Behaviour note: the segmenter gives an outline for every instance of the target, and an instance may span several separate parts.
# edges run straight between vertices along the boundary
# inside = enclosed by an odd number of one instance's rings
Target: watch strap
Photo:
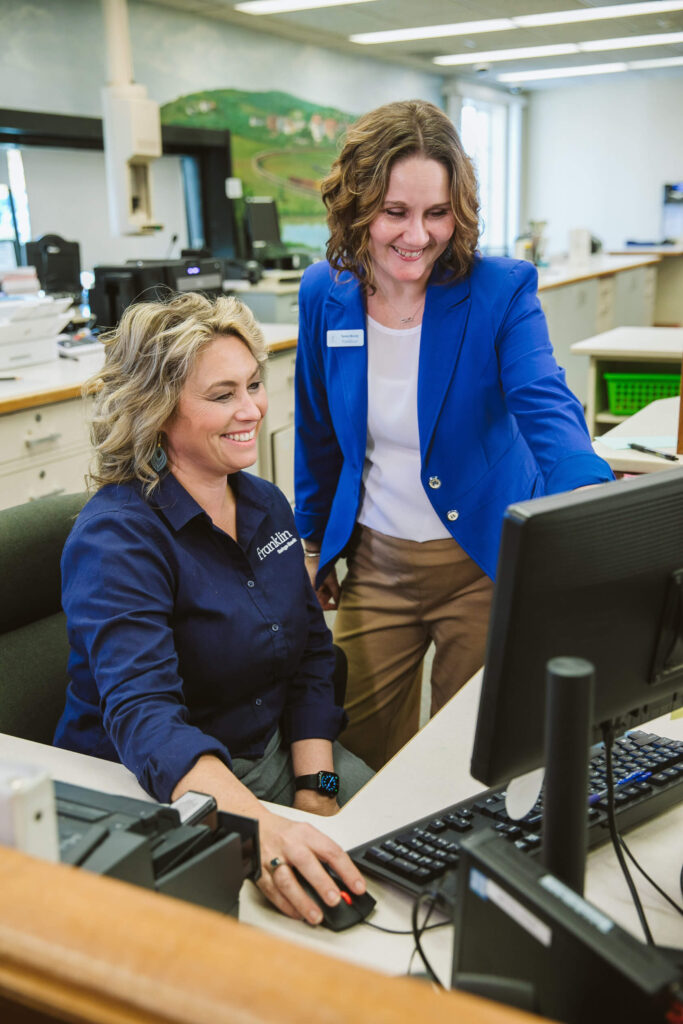
[[[295,777],[295,788],[297,791],[306,789],[316,791],[326,796],[332,797],[336,796],[339,791],[339,776],[335,773],[331,771],[320,771],[318,772]]]

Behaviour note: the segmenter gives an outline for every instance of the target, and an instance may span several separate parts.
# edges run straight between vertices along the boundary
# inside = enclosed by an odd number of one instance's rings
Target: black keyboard
[[[488,789],[424,818],[420,819],[354,848],[348,853],[361,870],[395,884],[414,897],[441,887],[438,901],[443,905],[449,904],[455,891],[461,840],[483,830],[493,831],[522,851],[536,857],[540,854],[543,810],[542,795],[529,813],[517,822],[505,814],[505,789]],[[636,730],[617,740],[613,747],[613,769],[615,784],[615,810],[618,831],[623,832],[683,801],[683,742]],[[591,849],[609,840],[604,746],[599,744],[592,749],[589,769],[588,822],[588,844]]]

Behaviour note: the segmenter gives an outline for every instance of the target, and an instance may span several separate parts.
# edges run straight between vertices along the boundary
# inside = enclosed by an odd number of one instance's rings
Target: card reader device
[[[260,861],[258,821],[217,810],[215,800],[206,794],[188,793],[172,805],[154,803],[100,792],[57,781],[55,785],[60,858],[63,862],[177,897],[237,917],[241,884],[247,878],[256,881],[260,874]]]

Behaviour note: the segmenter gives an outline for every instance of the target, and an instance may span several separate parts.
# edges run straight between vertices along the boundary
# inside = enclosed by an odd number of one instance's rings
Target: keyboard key
[[[429,831],[433,833],[440,833],[447,830],[447,826],[446,822],[439,818],[436,818],[429,822],[428,827]]]
[[[456,815],[448,814],[445,819],[449,827],[450,828],[460,833],[467,832],[473,828],[471,820],[466,820],[458,814]]]
[[[393,861],[394,857],[388,852],[376,846],[372,846],[365,852],[364,856],[370,861],[381,864],[387,864]]]
[[[408,878],[413,877],[419,869],[418,866],[402,858],[396,858],[391,864],[391,870]]]
[[[400,856],[407,852],[407,847],[400,843],[398,843],[393,840],[386,840],[383,844],[383,848],[395,856]]]

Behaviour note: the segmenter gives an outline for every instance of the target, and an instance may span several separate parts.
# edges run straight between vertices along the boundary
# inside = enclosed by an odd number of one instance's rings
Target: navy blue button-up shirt
[[[62,559],[62,596],[71,648],[66,706],[55,735],[55,745],[124,763],[151,795],[167,802],[175,786],[203,753],[214,754],[230,766],[232,757],[260,757],[279,724],[286,742],[310,738],[335,739],[346,717],[334,703],[332,676],[334,658],[330,635],[306,572],[302,549],[287,499],[274,485],[244,472],[229,478],[237,498],[237,542],[220,530],[170,473],[147,501],[138,482],[105,486],[93,496],[79,516],[66,543]]]

